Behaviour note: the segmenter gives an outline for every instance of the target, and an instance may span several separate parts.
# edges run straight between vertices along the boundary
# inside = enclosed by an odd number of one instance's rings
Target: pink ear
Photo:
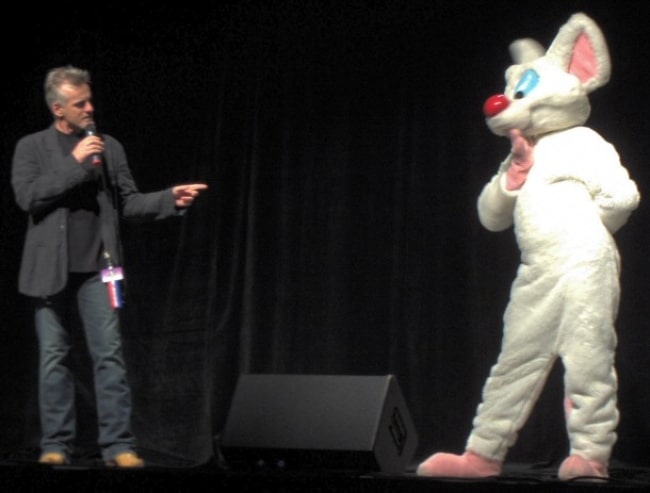
[[[569,73],[578,77],[583,84],[597,76],[599,71],[598,61],[593,47],[588,36],[583,33],[579,35],[576,41],[568,68]]]

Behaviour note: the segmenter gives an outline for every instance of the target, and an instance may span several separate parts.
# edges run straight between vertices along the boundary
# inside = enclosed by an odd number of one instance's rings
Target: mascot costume
[[[514,444],[535,403],[557,358],[561,358],[564,369],[565,416],[571,452],[558,469],[561,481],[579,477],[606,478],[619,417],[617,405],[617,377],[614,364],[616,340],[615,323],[619,301],[619,255],[612,235],[624,224],[640,200],[638,189],[621,163],[616,150],[597,133],[584,125],[591,111],[587,94],[609,82],[610,60],[606,42],[597,24],[585,14],[576,13],[562,26],[547,51],[533,39],[522,39],[512,43],[509,50],[515,63],[505,71],[506,93],[489,97],[483,108],[489,130],[510,140],[511,152],[479,195],[477,206],[480,222],[489,231],[502,231],[513,225],[521,259],[504,316],[503,338],[500,354],[484,386],[483,393],[463,455],[435,453],[416,468],[419,476],[475,478],[499,475],[508,450]]]

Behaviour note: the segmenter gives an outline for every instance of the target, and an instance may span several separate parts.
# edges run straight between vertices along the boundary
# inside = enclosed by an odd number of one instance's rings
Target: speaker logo
[[[407,429],[398,407],[395,407],[392,412],[389,427],[390,434],[400,457],[402,455],[408,436]]]

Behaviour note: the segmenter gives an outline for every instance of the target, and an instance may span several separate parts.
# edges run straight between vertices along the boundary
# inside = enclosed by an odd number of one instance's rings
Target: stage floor
[[[119,470],[106,468],[97,461],[68,466],[43,466],[33,461],[19,460],[0,461],[0,491],[9,493],[63,491],[90,492],[204,492],[241,492],[262,493],[269,492],[322,493],[339,492],[380,493],[491,492],[495,491],[530,492],[619,492],[650,491],[650,469],[617,466],[611,468],[609,480],[590,482],[582,481],[560,482],[555,476],[557,468],[531,465],[507,465],[500,477],[480,480],[467,480],[420,478],[410,471],[400,474],[331,470],[268,470],[260,471],[228,469],[217,463],[191,467],[171,467],[149,466],[139,470]]]

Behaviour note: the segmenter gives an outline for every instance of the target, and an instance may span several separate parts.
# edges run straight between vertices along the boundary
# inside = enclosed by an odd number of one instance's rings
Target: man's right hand
[[[89,156],[96,155],[101,155],[104,150],[104,143],[100,136],[94,135],[84,137],[80,140],[72,151],[73,156],[81,165]]]

